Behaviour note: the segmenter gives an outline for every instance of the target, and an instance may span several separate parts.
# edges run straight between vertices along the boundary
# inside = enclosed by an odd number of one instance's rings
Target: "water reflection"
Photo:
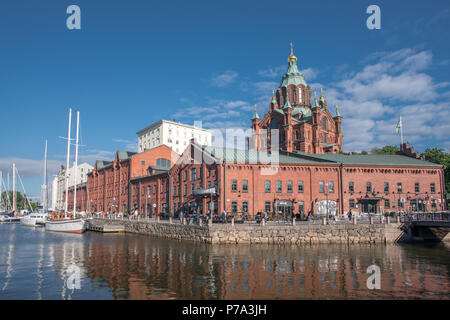
[[[111,243],[106,246],[101,243],[92,242],[89,249],[92,253],[86,263],[89,278],[104,282],[112,291],[113,297],[117,299],[293,299],[306,298],[310,299],[413,298],[449,298],[449,261],[448,248],[442,246],[431,248],[408,246],[355,246],[337,245],[297,247],[251,246],[220,246],[198,245],[149,238],[141,236],[124,236],[120,238],[114,237]],[[381,268],[381,290],[367,290],[366,283],[368,276],[366,269],[374,263]]]
[[[450,258],[448,245],[419,246],[405,245],[321,245],[297,247],[260,245],[216,246],[179,242],[134,235],[88,233],[77,235],[53,233],[40,229],[28,229],[19,225],[0,226],[0,299],[257,299],[449,299]],[[381,268],[381,290],[369,290],[365,284],[369,276],[365,271],[373,263]],[[68,289],[67,284],[71,265],[80,268],[81,289]]]

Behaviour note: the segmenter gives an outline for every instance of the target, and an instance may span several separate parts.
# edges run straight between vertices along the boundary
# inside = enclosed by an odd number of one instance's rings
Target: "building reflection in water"
[[[98,239],[87,243],[88,248],[84,250],[85,276],[89,277],[94,287],[108,287],[114,299],[303,299],[380,299],[427,298],[449,299],[449,256],[442,256],[442,249],[435,256],[429,248],[398,245],[359,245],[322,245],[297,247],[283,246],[246,245],[232,246],[214,246],[179,242],[132,235],[106,235],[89,235]],[[381,268],[381,290],[368,290],[366,284],[369,274],[366,273],[367,267],[374,264]],[[69,256],[68,262],[77,258]]]
[[[87,245],[83,240],[83,236],[79,234],[73,234],[65,233],[60,235],[62,241],[56,241],[48,245],[46,249],[49,255],[49,265],[54,268],[59,277],[60,288],[56,291],[60,293],[60,299],[67,300],[71,300],[73,295],[79,289],[69,289],[67,281],[70,281],[70,277],[74,274],[73,266],[79,271],[80,287],[82,286],[81,280],[87,278],[84,265],[85,253],[85,249]]]
[[[255,245],[217,246],[173,241],[129,234],[104,234],[89,232],[82,235],[63,234],[47,232],[43,229],[27,229],[18,225],[3,226],[4,232],[0,233],[0,298],[11,299],[232,299],[417,299],[449,299],[450,259],[450,246],[442,244],[430,246],[420,245],[350,245],[280,246]],[[368,290],[366,284],[369,276],[365,271],[373,263],[381,268],[381,290]],[[70,266],[77,266],[80,272],[81,290],[67,288]]]

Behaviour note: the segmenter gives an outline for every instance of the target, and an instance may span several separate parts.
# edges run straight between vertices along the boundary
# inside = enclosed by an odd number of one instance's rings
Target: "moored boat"
[[[70,216],[63,214],[53,214],[51,218],[45,222],[45,226],[46,230],[51,231],[62,232],[79,233],[83,233],[86,229],[87,225],[85,219],[79,218],[71,218]]]
[[[12,214],[11,213],[9,214],[0,214],[0,223],[15,223],[20,222],[20,218],[16,217]]]
[[[22,225],[29,226],[36,226],[43,225],[45,224],[48,217],[48,214],[46,213],[33,213],[31,214],[30,214],[21,218],[20,217],[20,222]]]
[[[77,169],[75,169],[75,174],[74,199],[73,214],[68,211],[68,182],[69,178],[68,176],[70,153],[70,145],[71,141],[70,137],[71,129],[71,123],[72,111],[73,110],[69,109],[69,114],[67,153],[67,159],[65,183],[66,184],[65,197],[65,208],[64,213],[53,213],[50,218],[46,221],[45,226],[46,230],[59,232],[82,233],[86,230],[87,224],[85,219],[77,217],[76,208],[76,193]],[[79,121],[79,112],[77,112],[77,130],[76,143],[75,168],[77,168],[78,150],[78,143]]]

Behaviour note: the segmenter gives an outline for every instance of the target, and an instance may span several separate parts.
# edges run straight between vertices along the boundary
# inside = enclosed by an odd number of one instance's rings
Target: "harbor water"
[[[314,245],[292,246],[258,245],[211,245],[176,241],[132,234],[107,234],[87,232],[82,235],[50,232],[42,228],[25,227],[19,224],[0,224],[0,299],[153,299],[372,299],[450,299],[449,287],[450,273],[450,245],[445,243],[386,245]],[[380,289],[368,289],[368,268],[374,265],[380,268]]]

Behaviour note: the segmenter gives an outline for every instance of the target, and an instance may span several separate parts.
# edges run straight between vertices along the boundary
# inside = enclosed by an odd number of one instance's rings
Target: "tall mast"
[[[44,213],[48,211],[48,195],[47,176],[47,139],[45,142],[45,146],[44,165],[44,180],[42,189],[43,193],[42,195],[43,197],[42,201],[44,212]]]
[[[69,111],[69,115],[68,134],[67,155],[66,165],[65,178],[66,182],[65,199],[65,216],[67,219],[68,201],[68,193],[69,175],[69,171],[70,143],[71,123],[71,118],[72,110],[70,107]]]
[[[74,195],[74,212],[73,216],[75,217],[76,213],[76,203],[77,187],[77,183],[78,161],[78,148],[79,130],[79,111],[77,111],[77,128],[76,133],[75,156],[75,176]]]
[[[2,176],[2,172],[0,169],[0,213],[2,210],[2,199],[3,201],[2,192],[2,182],[3,184]]]
[[[15,163],[13,163],[13,204],[12,208],[15,216],[16,212],[16,181],[16,177],[15,173],[16,173],[15,167]]]
[[[8,169],[7,176],[7,184],[6,188],[7,194],[8,204],[8,208],[11,208],[11,201],[9,197],[10,185],[10,173]]]

